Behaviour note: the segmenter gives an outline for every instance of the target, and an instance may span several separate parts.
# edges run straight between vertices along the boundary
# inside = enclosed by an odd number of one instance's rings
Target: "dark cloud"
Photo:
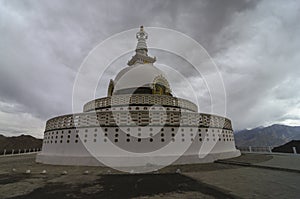
[[[35,135],[41,134],[40,129],[46,119],[56,115],[71,112],[72,90],[76,73],[82,61],[93,47],[108,37],[116,33],[143,25],[163,27],[177,30],[189,35],[204,46],[217,63],[224,79],[228,97],[228,116],[232,117],[236,129],[259,126],[269,123],[281,122],[291,124],[299,121],[295,115],[299,114],[299,95],[296,91],[300,84],[298,79],[300,71],[298,65],[300,57],[299,52],[300,46],[299,33],[299,2],[293,1],[264,1],[234,0],[224,1],[220,0],[190,1],[171,0],[161,1],[157,0],[151,1],[73,1],[69,0],[37,1],[4,0],[0,2],[0,116],[3,121],[8,121],[15,117],[17,121],[28,121],[24,126],[27,132],[34,131]],[[20,126],[13,123],[7,125],[10,132],[19,132]],[[107,79],[112,78],[116,71],[124,67],[125,62],[120,68],[107,73]],[[193,77],[193,71],[187,70],[183,73],[188,77]],[[206,105],[210,103],[206,98],[208,94],[203,91],[203,99]],[[37,128],[30,124],[30,117]],[[106,91],[106,85],[98,87]],[[162,54],[162,60],[166,60],[166,56]],[[166,61],[167,65],[172,65],[171,61]]]

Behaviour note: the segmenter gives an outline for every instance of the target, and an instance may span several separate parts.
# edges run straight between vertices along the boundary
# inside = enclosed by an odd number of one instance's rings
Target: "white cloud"
[[[1,132],[11,135],[28,132],[38,136],[42,133],[45,121],[51,117],[72,112],[72,90],[76,73],[81,63],[91,49],[97,44],[113,34],[142,25],[149,26],[159,26],[173,29],[186,33],[203,45],[213,57],[221,70],[224,79],[228,97],[227,110],[235,128],[248,128],[273,123],[299,124],[299,109],[300,95],[297,91],[300,85],[299,75],[300,49],[299,1],[243,1],[239,0],[223,1],[167,1],[115,1],[111,2],[103,1],[28,1],[10,1],[0,1],[0,110]],[[191,70],[183,74],[190,79],[194,86],[200,85],[203,92],[199,93],[203,107],[210,106],[209,94],[199,78],[194,77]],[[121,66],[115,66],[105,74],[102,80],[113,78],[116,71],[124,67],[126,63],[115,62]],[[178,90],[183,86],[175,82],[174,86],[178,97],[184,97],[189,94]],[[106,93],[106,82],[100,84],[98,96]],[[163,63],[168,57],[157,54],[157,58]],[[170,60],[164,63],[169,66],[177,65]]]
[[[45,125],[45,121],[44,121],[33,116],[27,113],[7,113],[0,111],[0,119],[1,117],[0,124],[0,134],[2,134],[8,136],[15,136],[23,134],[29,134],[39,138],[42,138]]]
[[[242,13],[236,13],[231,22],[219,34],[215,43],[221,50],[215,57],[223,73],[228,93],[229,101],[228,99],[229,114],[235,122],[237,128],[253,127],[271,123],[282,122],[282,115],[296,109],[299,102],[300,96],[296,91],[299,88],[300,78],[294,78],[299,76],[300,72],[298,65],[300,58],[299,47],[300,49],[300,38],[296,35],[300,35],[300,26],[297,22],[300,16],[299,10],[300,4],[295,1],[263,1],[253,10],[249,10]],[[245,120],[240,120],[242,114]],[[280,99],[285,97],[285,101]],[[300,125],[300,120],[297,124]]]

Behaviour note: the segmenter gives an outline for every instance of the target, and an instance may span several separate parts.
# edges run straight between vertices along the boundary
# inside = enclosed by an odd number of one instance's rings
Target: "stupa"
[[[107,92],[107,97],[92,100],[83,106],[83,112],[55,117],[47,121],[44,136],[42,149],[35,161],[46,164],[104,166],[107,159],[111,163],[107,166],[141,166],[165,164],[164,160],[172,159],[169,164],[189,164],[211,162],[220,159],[232,158],[240,155],[240,151],[236,149],[231,121],[227,118],[220,116],[198,112],[198,107],[191,101],[173,96],[170,85],[164,73],[154,65],[156,58],[148,55],[147,40],[148,36],[142,26],[136,36],[138,40],[134,56],[128,61],[127,66],[120,71],[114,79],[110,80]],[[116,152],[112,147],[120,149],[121,153]]]

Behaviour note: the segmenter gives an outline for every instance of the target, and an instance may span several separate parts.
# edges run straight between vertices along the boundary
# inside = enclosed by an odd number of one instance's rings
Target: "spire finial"
[[[148,39],[148,35],[144,30],[144,26],[140,26],[140,28],[139,32],[136,33],[136,37],[138,41],[137,46],[135,52],[136,50],[136,54],[128,63],[129,67],[130,66],[137,62],[140,63],[153,63],[155,62],[155,58],[149,57],[147,53],[148,51],[146,41]]]
[[[140,26],[140,30],[141,31],[137,32],[136,37],[138,40],[138,41],[143,40],[142,42],[146,42],[146,39],[148,39],[148,34],[144,31],[144,27],[142,26]]]

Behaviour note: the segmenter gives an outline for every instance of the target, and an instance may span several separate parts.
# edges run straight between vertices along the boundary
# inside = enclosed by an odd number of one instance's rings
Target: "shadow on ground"
[[[179,174],[112,174],[108,175],[102,175],[96,180],[91,183],[83,184],[74,184],[70,185],[61,183],[48,183],[44,186],[35,190],[29,194],[16,197],[12,199],[37,199],[44,198],[42,199],[65,198],[85,198],[89,199],[100,198],[128,198],[152,196],[167,194],[167,193],[198,192],[212,198],[236,198],[227,192],[207,184],[195,180],[186,176]]]

